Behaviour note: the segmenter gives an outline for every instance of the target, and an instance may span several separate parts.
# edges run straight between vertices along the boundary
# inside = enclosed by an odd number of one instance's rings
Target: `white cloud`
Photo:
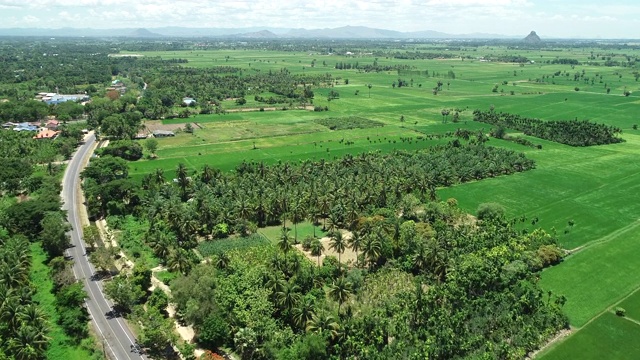
[[[173,26],[235,28],[246,27],[323,28],[350,25],[357,25],[404,31],[435,30],[453,33],[486,32],[508,34],[524,34],[533,29],[542,34],[561,36],[568,31],[603,36],[624,35],[624,29],[632,28],[640,16],[640,5],[624,0],[610,0],[606,3],[593,0],[583,0],[578,3],[550,0],[298,0],[72,0],[0,0],[0,27],[27,26],[26,19],[38,18],[42,27],[92,27],[96,28]],[[599,23],[611,24],[606,27],[593,26]]]

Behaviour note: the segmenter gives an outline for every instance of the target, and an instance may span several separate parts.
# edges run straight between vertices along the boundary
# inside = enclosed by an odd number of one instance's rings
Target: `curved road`
[[[137,359],[146,358],[131,349],[136,340],[123,318],[110,316],[114,304],[104,297],[102,281],[91,279],[96,270],[89,261],[82,236],[82,222],[79,215],[82,210],[78,201],[78,194],[80,190],[80,182],[79,175],[85,165],[85,161],[92,152],[96,137],[92,133],[85,137],[85,143],[81,145],[68,164],[64,175],[62,197],[64,204],[62,209],[67,211],[68,221],[73,226],[69,234],[71,238],[72,247],[67,250],[67,255],[71,257],[74,262],[73,269],[75,277],[82,282],[88,295],[86,306],[88,310],[104,348],[109,358],[116,360]]]

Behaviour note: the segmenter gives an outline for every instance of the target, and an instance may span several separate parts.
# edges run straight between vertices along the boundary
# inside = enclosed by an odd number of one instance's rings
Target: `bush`
[[[624,308],[620,307],[616,307],[615,312],[616,315],[619,316],[624,317],[626,313],[626,310]]]
[[[542,245],[537,251],[537,255],[543,266],[544,267],[551,265],[555,265],[561,261],[564,255],[562,250],[558,246],[554,245]]]
[[[490,220],[503,219],[505,215],[505,210],[503,206],[497,203],[483,203],[478,206],[477,213],[477,218],[480,220]]]
[[[314,239],[312,235],[309,235],[305,237],[302,242],[302,247],[304,251],[309,251],[311,247],[311,245]]]
[[[360,117],[354,116],[349,117],[334,118],[330,118],[318,119],[314,120],[315,123],[325,126],[332,130],[360,129],[370,128],[377,127],[381,127],[385,125],[380,122]]]
[[[201,326],[198,327],[198,331],[197,338],[199,343],[209,348],[215,349],[224,345],[229,339],[229,334],[231,331],[228,324],[224,318],[217,313],[213,313],[205,319]]]

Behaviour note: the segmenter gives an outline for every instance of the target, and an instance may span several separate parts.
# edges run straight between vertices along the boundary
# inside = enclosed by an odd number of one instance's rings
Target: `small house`
[[[38,130],[38,126],[30,124],[30,123],[25,122],[23,123],[17,124],[13,129],[13,130],[18,131],[36,131]]]
[[[163,130],[154,130],[153,132],[153,136],[157,138],[160,137],[171,137],[175,136],[175,133],[173,131]]]
[[[184,97],[182,103],[186,106],[191,106],[193,103],[195,106],[196,100],[190,97]]]
[[[57,130],[59,125],[59,121],[54,119],[50,119],[52,120],[48,120],[45,125],[46,128],[52,130]]]
[[[45,128],[41,128],[38,132],[33,138],[34,139],[54,139],[59,133],[59,131],[54,131],[50,129]]]

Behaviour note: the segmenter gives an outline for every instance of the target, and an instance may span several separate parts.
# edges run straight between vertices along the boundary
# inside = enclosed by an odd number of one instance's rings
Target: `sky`
[[[347,0],[116,0],[0,0],[0,28],[60,28],[64,27],[83,28],[153,28],[167,26],[214,28],[272,27],[281,28],[331,28],[349,25],[362,26],[401,31],[413,31],[432,30],[455,34],[484,33],[524,36],[534,29],[541,37],[570,38],[640,38],[640,0],[612,0],[608,1],[576,0],[374,0],[367,1]]]

